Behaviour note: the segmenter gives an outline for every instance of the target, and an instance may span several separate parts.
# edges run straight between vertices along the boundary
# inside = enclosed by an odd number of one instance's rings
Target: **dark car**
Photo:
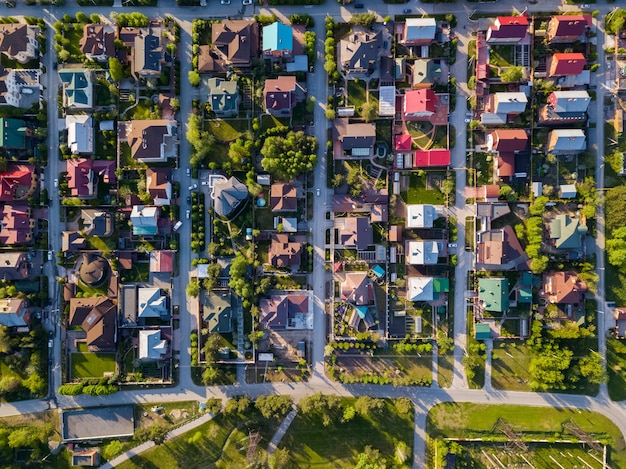
[[[191,200],[191,196],[188,196],[186,200],[187,200],[187,205],[191,205],[192,201]]]
[[[411,9],[409,8],[407,8],[403,10],[403,13],[406,14],[411,13]]]
[[[355,3],[357,4],[354,4],[354,8],[357,9],[362,9],[364,8],[364,4],[359,3]]]

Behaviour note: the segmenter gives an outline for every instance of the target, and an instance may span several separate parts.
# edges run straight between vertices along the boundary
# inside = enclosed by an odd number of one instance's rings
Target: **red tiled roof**
[[[554,76],[579,75],[583,70],[586,63],[586,59],[582,53],[554,53],[550,60],[549,75]]]
[[[523,39],[526,35],[529,23],[527,17],[523,16],[501,16],[497,18],[496,24],[490,27],[489,38],[504,39]]]
[[[405,94],[405,111],[407,114],[423,112],[435,112],[436,96],[432,89],[422,89],[418,90],[414,90],[410,91]]]
[[[19,165],[9,165],[6,171],[0,173],[0,201],[5,202],[9,202],[14,200],[17,187],[22,186],[31,186],[34,169],[32,165],[21,164]]]
[[[514,25],[523,25],[528,26],[529,22],[528,17],[524,16],[498,16],[497,19],[500,25],[507,25],[505,26]]]
[[[555,37],[578,37],[583,34],[587,25],[587,21],[583,15],[557,15],[552,18],[552,20],[556,20],[557,24],[554,34]]]
[[[501,153],[506,152],[512,152],[525,150],[528,142],[528,137],[525,130],[521,129],[498,129],[493,131],[494,149]]]
[[[515,157],[514,153],[509,152],[505,153],[501,153],[498,157],[498,173],[499,177],[509,177],[513,176],[515,172],[514,169],[514,165]]]
[[[413,167],[417,167],[446,166],[450,166],[450,151],[446,149],[431,149],[433,150],[419,151],[415,152]]]
[[[412,146],[412,139],[410,135],[408,134],[401,134],[395,136],[395,149],[399,151],[407,151],[411,150]]]

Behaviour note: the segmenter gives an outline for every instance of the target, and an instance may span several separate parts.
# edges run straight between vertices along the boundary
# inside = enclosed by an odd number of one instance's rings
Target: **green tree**
[[[375,119],[378,115],[378,110],[377,105],[371,101],[363,103],[361,107],[361,115],[365,122],[370,122]]]
[[[102,451],[102,455],[105,459],[109,461],[111,460],[123,452],[123,447],[122,443],[118,440],[112,440],[106,445],[104,447]]]
[[[110,57],[108,61],[109,65],[109,71],[112,79],[119,83],[123,79],[124,75],[123,67],[119,59],[114,57]]]
[[[533,202],[530,206],[529,209],[530,214],[534,216],[540,216],[544,213],[545,206],[549,201],[548,197],[544,196],[538,196]]]
[[[530,386],[533,390],[540,390],[544,391],[551,390],[563,390],[567,389],[565,381],[565,371],[569,369],[573,354],[571,350],[566,349],[562,349],[555,345],[547,344],[541,351],[539,356],[531,358],[529,368],[529,372],[531,377]]]
[[[357,455],[355,469],[384,469],[387,467],[385,458],[382,457],[379,450],[367,445],[362,452]]]
[[[70,52],[65,49],[61,49],[58,53],[58,57],[59,61],[64,62],[66,62],[70,57]]]
[[[192,279],[188,284],[186,288],[186,293],[188,297],[192,297],[197,298],[199,295],[201,286],[200,285],[199,281],[196,279]]]
[[[333,422],[339,419],[342,409],[339,397],[334,395],[325,395],[321,393],[316,393],[302,399],[299,403],[300,411],[305,415],[321,417],[323,426],[328,426]]]
[[[232,415],[237,414],[242,415],[247,412],[250,407],[252,403],[251,399],[246,395],[240,396],[235,396],[228,400],[225,407],[224,412],[225,415]]]
[[[206,403],[206,411],[215,415],[216,414],[222,410],[222,399],[218,398],[209,398]]]
[[[0,325],[0,354],[5,354],[11,352],[11,338],[8,332],[8,328],[6,326]]]
[[[188,79],[190,84],[194,87],[198,87],[201,81],[201,77],[199,73],[193,70],[190,70],[188,74]]]
[[[580,359],[579,366],[581,375],[586,378],[589,383],[594,384],[601,384],[606,382],[608,378],[603,363],[601,355],[596,352],[591,352],[591,354]]]
[[[295,465],[291,454],[287,448],[277,448],[273,454],[268,458],[268,464],[270,469],[289,469],[295,467]]]
[[[291,131],[284,137],[278,135],[267,137],[261,149],[261,154],[263,157],[261,163],[262,167],[276,178],[280,180],[289,180],[301,174],[312,170],[317,161],[317,138],[305,135],[302,131],[295,132]]]
[[[205,355],[205,361],[208,363],[212,363],[217,359],[217,354],[221,345],[221,335],[218,333],[210,333],[208,336],[203,348]]]
[[[22,385],[28,389],[29,389],[32,394],[37,395],[41,394],[46,389],[47,385],[46,381],[40,374],[36,373],[32,373],[29,377],[22,382]]]
[[[523,75],[523,70],[521,66],[511,66],[502,71],[500,75],[501,81],[505,83],[514,82],[521,82]]]
[[[611,239],[606,240],[606,247],[608,254],[608,260],[610,264],[623,268],[626,268],[626,225],[613,230]],[[610,219],[613,215],[611,210],[611,217],[607,217]]]
[[[287,395],[262,395],[256,398],[255,406],[264,418],[268,419],[272,418],[277,419],[282,419],[291,410],[293,403],[291,396]]]
[[[203,384],[207,386],[215,384],[219,376],[219,370],[216,368],[212,366],[207,366],[204,370],[202,374],[202,380]]]
[[[367,416],[373,414],[380,414],[385,406],[383,399],[374,398],[369,396],[362,396],[357,398],[354,404],[355,410],[362,416]]]

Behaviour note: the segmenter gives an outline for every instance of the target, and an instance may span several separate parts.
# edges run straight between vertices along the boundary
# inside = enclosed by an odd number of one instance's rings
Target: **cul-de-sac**
[[[626,16],[626,4],[607,0],[0,0],[0,467],[8,468],[285,469],[507,469],[626,469]]]

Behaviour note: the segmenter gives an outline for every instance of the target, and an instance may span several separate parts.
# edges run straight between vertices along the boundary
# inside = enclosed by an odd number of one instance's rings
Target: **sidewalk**
[[[119,455],[119,456],[101,466],[100,469],[111,469],[124,462],[130,459],[134,456],[146,451],[156,445],[153,441],[147,441],[128,451]],[[194,429],[203,424],[213,419],[214,414],[210,413],[206,413],[206,414],[171,431],[167,435],[165,439],[166,441]]]
[[[294,419],[297,414],[297,408],[298,407],[294,406],[291,412],[284,418],[276,432],[273,436],[269,444],[267,449],[268,455],[272,455],[276,450],[278,445]]]

